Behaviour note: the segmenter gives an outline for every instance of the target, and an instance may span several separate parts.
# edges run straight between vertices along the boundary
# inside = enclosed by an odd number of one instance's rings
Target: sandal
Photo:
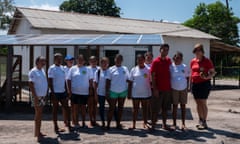
[[[188,130],[186,126],[184,125],[182,125],[181,130],[183,131],[187,131]]]
[[[47,135],[41,132],[40,133],[39,135],[42,137],[48,136]]]
[[[128,130],[135,130],[137,128],[135,127],[132,127],[128,128]]]
[[[124,126],[121,124],[120,124],[116,126],[117,129],[122,130]]]

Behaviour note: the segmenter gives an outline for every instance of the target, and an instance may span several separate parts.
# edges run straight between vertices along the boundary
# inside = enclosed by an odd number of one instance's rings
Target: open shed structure
[[[26,35],[10,35],[0,36],[0,47],[8,47],[7,62],[7,69],[5,81],[3,85],[1,85],[1,90],[0,96],[5,96],[5,107],[7,110],[11,107],[13,96],[14,91],[13,90],[13,85],[16,83],[20,90],[23,83],[21,79],[17,82],[13,81],[13,71],[14,73],[13,58],[14,48],[12,47],[19,46],[28,46],[30,49],[30,51],[34,49],[35,46],[40,46],[45,47],[46,51],[45,56],[48,61],[49,59],[49,47],[53,45],[70,46],[76,47],[79,46],[96,46],[98,49],[102,46],[122,46],[123,49],[125,46],[149,46],[150,49],[154,46],[160,46],[163,42],[162,36],[159,34],[77,34],[73,35],[67,34],[58,34],[60,35],[53,34],[33,35],[30,34]],[[29,62],[32,68],[34,63],[33,53],[30,52],[29,57]],[[47,63],[46,70],[50,66]]]

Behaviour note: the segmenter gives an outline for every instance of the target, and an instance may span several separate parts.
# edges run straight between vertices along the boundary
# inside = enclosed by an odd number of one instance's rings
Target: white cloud
[[[59,11],[59,6],[55,6],[47,4],[42,4],[40,5],[32,5],[27,7],[32,8],[47,10],[52,10]]]

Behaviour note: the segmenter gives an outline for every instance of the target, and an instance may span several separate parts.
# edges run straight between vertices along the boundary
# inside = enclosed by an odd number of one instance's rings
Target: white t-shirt
[[[150,70],[149,68],[145,66],[143,69],[139,68],[139,66],[135,66],[137,67],[133,67],[130,72],[129,80],[133,82],[132,91],[132,97],[135,98],[147,98],[151,96],[151,92],[150,77]]]
[[[89,80],[93,79],[93,75],[92,70],[85,66],[79,67],[77,65],[70,68],[70,69],[68,73],[67,80],[71,80],[71,86],[72,92],[73,94],[84,95],[88,95],[89,93]]]
[[[101,68],[97,66],[98,67],[94,67],[88,66],[88,68],[92,70],[93,76],[93,80],[95,77],[95,72],[99,69]]]
[[[109,76],[108,74],[107,79],[111,80],[111,83],[110,90],[114,92],[120,93],[126,91],[128,86],[127,83],[128,78],[129,76],[129,72],[127,68],[128,67],[123,66],[117,67],[118,66],[113,66],[109,68]]]
[[[58,66],[54,64],[50,66],[48,70],[48,77],[51,78],[52,78],[53,82],[53,87],[54,93],[61,93],[65,92],[65,73],[64,69],[62,65]]]
[[[152,64],[153,63],[148,64],[144,63],[145,66],[150,69]]]
[[[96,71],[95,74],[94,78],[94,82],[98,83],[98,86],[97,91],[98,95],[103,96],[105,96],[106,95],[105,90],[106,90],[105,85],[106,87],[106,81],[107,77],[109,74],[109,69],[105,70],[100,69]],[[100,70],[100,74],[99,72]],[[99,74],[99,78],[98,76]]]
[[[44,69],[42,69],[40,70],[35,67],[34,68],[30,70],[29,75],[29,82],[33,82],[35,91],[37,96],[42,97],[47,95],[48,88],[48,84],[46,75]]]
[[[176,90],[183,90],[187,88],[187,76],[188,78],[190,73],[189,70],[185,64],[175,65],[173,62],[171,66],[170,65],[171,79],[171,87]]]
[[[65,79],[67,79],[67,76],[69,71],[71,67],[70,68],[66,66],[63,67],[65,74]]]

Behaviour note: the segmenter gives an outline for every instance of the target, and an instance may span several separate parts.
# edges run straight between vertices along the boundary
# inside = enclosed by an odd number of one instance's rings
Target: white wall
[[[199,39],[189,38],[175,37],[171,37],[163,36],[163,38],[164,42],[169,44],[170,48],[169,55],[170,58],[172,58],[174,54],[178,51],[182,52],[184,57],[184,61],[183,62],[188,65],[190,65],[189,64],[191,60],[194,56],[194,54],[192,52],[193,49],[195,44],[198,43],[200,43],[204,45],[205,55],[207,57],[211,56],[210,55],[210,40],[206,39]],[[160,56],[159,55],[159,46],[155,46],[153,47],[153,51],[154,57]]]
[[[100,48],[100,57],[105,56],[105,50],[119,50],[119,52],[122,56],[123,54],[123,60],[124,58],[122,65],[127,66],[129,70],[133,67],[135,66],[135,51],[139,50],[143,51],[147,51],[149,50],[145,47],[137,47],[137,48],[133,46],[105,46]]]
[[[16,30],[16,34],[39,34],[42,32],[40,30],[34,29],[32,28],[30,23],[29,23],[25,17],[24,16],[20,22],[20,24],[19,24],[17,29]]]
[[[22,71],[23,75],[27,75],[30,68],[29,64],[30,60],[29,53],[30,53],[29,46],[14,46],[14,54],[17,55],[22,55]],[[20,22],[17,29],[16,30],[16,34],[40,34],[41,32],[41,31],[34,29],[32,29],[31,25],[24,17]],[[39,49],[39,47],[34,49],[34,61],[36,57],[40,55],[44,55],[44,49],[42,48]]]

